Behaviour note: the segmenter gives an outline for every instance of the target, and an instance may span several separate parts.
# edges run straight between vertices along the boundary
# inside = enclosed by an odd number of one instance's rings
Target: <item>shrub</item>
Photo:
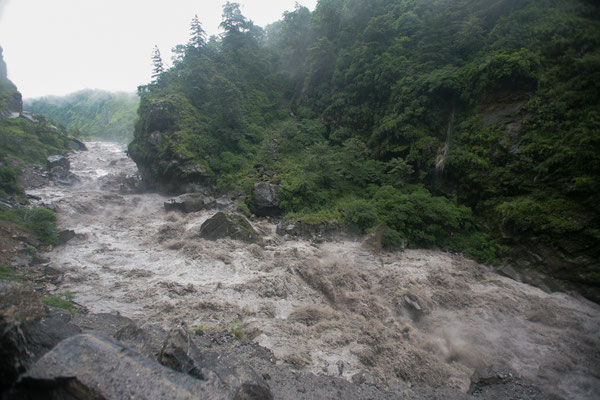
[[[460,251],[479,262],[493,265],[498,264],[499,260],[497,255],[499,250],[498,244],[493,240],[489,234],[481,232],[468,232],[456,236],[453,241],[451,247],[452,251]]]
[[[28,210],[25,216],[25,221],[27,225],[37,236],[42,243],[47,245],[52,244],[56,244],[58,240],[58,235],[56,231],[56,216],[54,212],[43,207],[39,207]]]
[[[22,194],[23,190],[18,183],[18,169],[14,167],[0,167],[0,197],[12,194]]]
[[[387,229],[383,234],[382,239],[382,245],[384,249],[393,250],[401,249],[403,247],[405,239],[400,233],[395,230],[391,229]]]
[[[346,208],[345,219],[346,224],[357,227],[363,232],[372,227],[379,221],[375,207],[369,202],[362,199],[358,199],[348,204]]]

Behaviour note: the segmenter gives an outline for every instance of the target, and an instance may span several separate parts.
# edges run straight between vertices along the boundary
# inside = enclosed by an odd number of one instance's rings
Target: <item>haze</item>
[[[135,91],[138,85],[149,83],[152,69],[151,58],[153,46],[158,44],[166,64],[170,63],[171,55],[170,51],[174,46],[188,42],[190,21],[196,13],[208,35],[218,34],[224,0],[173,0],[168,2],[156,0],[0,0],[0,45],[4,50],[4,57],[8,67],[9,78],[15,83],[25,98],[32,98],[47,95],[62,95],[86,88],[95,88],[113,91]],[[263,27],[281,18],[284,11],[294,9],[296,0],[248,0],[240,2],[244,15],[258,25]],[[302,0],[297,2],[313,10],[318,0]]]

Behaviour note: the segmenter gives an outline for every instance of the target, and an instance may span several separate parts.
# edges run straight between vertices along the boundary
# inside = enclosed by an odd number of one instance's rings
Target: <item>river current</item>
[[[190,328],[225,329],[241,325],[248,337],[273,350],[280,361],[314,373],[339,375],[339,360],[345,365],[341,375],[347,378],[364,369],[385,385],[401,384],[457,387],[466,391],[474,371],[488,367],[522,376],[551,394],[570,399],[595,399],[600,392],[600,306],[574,294],[547,292],[498,275],[488,268],[459,255],[436,251],[412,249],[397,253],[372,254],[361,247],[361,242],[345,238],[319,243],[308,240],[286,240],[275,233],[275,224],[265,218],[250,221],[264,239],[264,247],[230,240],[206,241],[197,236],[202,223],[217,211],[208,210],[184,215],[163,210],[164,196],[155,193],[123,194],[118,190],[123,175],[136,173],[136,165],[125,155],[124,146],[115,143],[87,142],[89,150],[70,155],[71,169],[82,181],[74,186],[53,185],[27,192],[56,204],[60,228],[74,230],[77,237],[47,253],[53,267],[64,271],[64,281],[52,290],[74,292],[76,302],[93,312],[115,312],[143,323],[157,323],[167,327],[184,321]]]

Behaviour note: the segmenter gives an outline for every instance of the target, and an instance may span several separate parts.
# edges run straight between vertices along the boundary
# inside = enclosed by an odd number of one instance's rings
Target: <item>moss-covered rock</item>
[[[229,238],[250,243],[261,243],[263,238],[256,232],[246,218],[240,215],[226,212],[219,212],[203,223],[200,230],[200,236],[205,239],[211,240],[215,240],[223,238]]]

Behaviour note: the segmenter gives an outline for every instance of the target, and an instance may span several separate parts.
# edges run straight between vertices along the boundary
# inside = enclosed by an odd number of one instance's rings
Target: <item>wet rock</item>
[[[135,194],[143,192],[145,188],[143,181],[140,175],[136,174],[126,174],[119,177],[119,192],[122,194]]]
[[[205,239],[211,240],[215,240],[223,238],[229,238],[250,243],[257,243],[262,242],[262,238],[260,236],[253,228],[249,222],[242,215],[221,211],[203,223],[200,229],[200,236]]]
[[[215,200],[214,204],[214,208],[218,210],[226,210],[231,209],[234,203],[230,199],[224,198],[220,198]]]
[[[98,334],[81,334],[63,341],[38,361],[20,380],[15,392],[20,398],[34,398],[38,394],[43,394],[45,398],[108,399],[136,398],[141,399],[232,399],[233,395],[214,373],[201,380],[195,379],[186,374],[176,372],[145,358],[115,341]]]
[[[47,158],[47,169],[51,171],[53,168],[60,167],[64,169],[64,171],[69,171],[70,167],[70,163],[68,159],[65,157],[61,155],[52,155]]]
[[[187,373],[200,379],[204,379],[212,373],[216,373],[219,378],[231,388],[236,399],[256,399],[267,400],[273,398],[270,388],[266,381],[251,368],[230,354],[226,353],[206,352],[201,352],[192,340],[184,325],[170,331],[161,352],[159,360],[162,364],[178,371]]]
[[[204,209],[211,208],[215,203],[214,199],[201,193],[189,193],[168,200],[164,202],[165,211],[180,211],[186,213],[196,212]]]
[[[70,314],[64,310],[43,306],[37,294],[32,289],[22,285],[10,285],[0,296],[0,392],[4,391],[14,383],[19,375],[43,355],[61,341],[80,332],[78,328],[69,323]]]
[[[181,372],[185,372],[202,380],[213,371],[222,381],[232,388],[236,395],[236,399],[268,399],[272,398],[268,384],[249,367],[244,365],[226,353],[202,353],[192,340],[184,325],[170,331],[161,352],[159,360],[162,364]]]
[[[352,382],[358,385],[364,385],[375,386],[376,382],[375,377],[368,372],[366,371],[360,371],[352,376],[351,378]]]
[[[114,338],[118,340],[129,348],[142,354],[153,360],[158,361],[168,333],[159,326],[160,325],[149,323],[139,327],[135,323],[131,322],[122,328],[114,334]]]
[[[76,233],[72,230],[63,230],[58,233],[58,245],[62,245],[65,244],[72,239],[76,237]]]
[[[69,171],[69,169],[59,165],[49,169],[49,175],[51,179],[57,183],[67,186],[70,186],[80,181],[78,177]]]
[[[114,335],[123,328],[135,322],[130,319],[122,316],[117,313],[99,313],[97,314],[76,314],[72,319],[72,323],[80,328],[84,333],[91,332],[97,332],[102,333],[108,336],[112,336]]]
[[[68,141],[69,146],[74,150],[77,151],[87,151],[87,149],[86,145],[82,142],[78,140],[73,138],[69,138]]]
[[[279,208],[280,202],[278,195],[278,185],[269,184],[265,182],[261,182],[254,185],[253,189],[254,213],[258,216],[275,216],[281,214],[281,209]]]
[[[196,364],[195,359],[201,359],[201,353],[192,341],[190,336],[184,326],[179,326],[169,332],[158,358],[158,361],[163,365],[177,371],[186,373],[200,379],[204,379],[201,366]]]

